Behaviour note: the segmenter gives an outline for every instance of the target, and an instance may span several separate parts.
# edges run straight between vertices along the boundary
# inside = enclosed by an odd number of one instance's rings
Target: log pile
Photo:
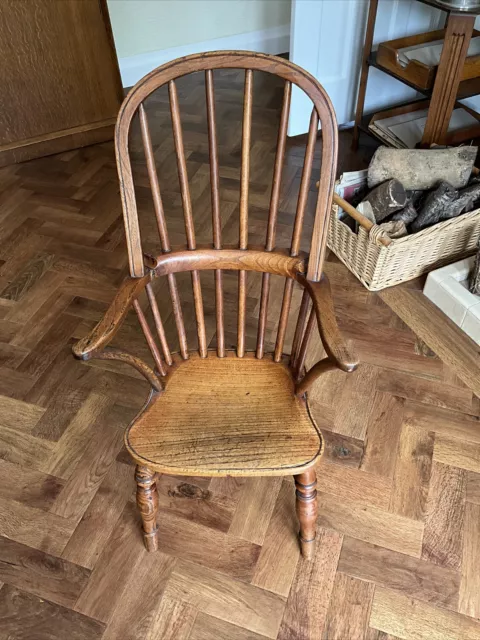
[[[370,190],[356,205],[358,210],[368,217],[373,223],[380,225],[391,238],[397,238],[409,234],[418,232],[437,223],[460,215],[480,206],[480,180],[474,167],[478,147],[472,147],[421,149],[395,149],[380,147],[373,156],[368,171],[368,186]]]

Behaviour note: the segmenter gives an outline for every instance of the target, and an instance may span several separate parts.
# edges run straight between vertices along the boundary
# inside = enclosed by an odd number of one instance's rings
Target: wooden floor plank
[[[471,416],[453,411],[448,410],[438,407],[407,401],[405,405],[404,415],[406,423],[413,427],[421,428],[439,435],[443,437],[462,441],[466,440],[479,443],[480,439],[479,420],[477,416]]]
[[[49,602],[42,598],[27,593],[8,585],[4,585],[0,591],[0,625],[1,633],[5,639],[14,640],[24,638],[34,638],[38,640],[81,640],[100,640],[104,630],[104,625],[100,622],[82,615],[74,611]]]
[[[0,536],[0,580],[20,589],[66,607],[72,608],[87,582],[90,571],[69,562]]]
[[[378,369],[365,364],[346,379],[343,387],[342,392],[336,400],[337,411],[334,423],[334,431],[349,437],[364,440],[367,426],[367,422],[374,402],[374,397],[371,391],[376,387],[376,382],[378,374]],[[349,403],[345,401],[348,398],[357,407],[357,411],[351,411]]]
[[[41,418],[45,411],[44,409],[35,405],[4,396],[0,396],[0,411],[2,428],[6,427],[12,429],[17,429],[25,433],[30,433]]]
[[[359,468],[362,459],[364,449],[362,440],[353,439],[330,431],[322,427],[321,431],[324,438],[325,447],[323,457],[326,460],[354,468]]]
[[[468,414],[473,412],[473,406],[472,393],[470,389],[447,385],[447,384],[438,385],[435,380],[431,380],[401,372],[384,371],[378,380],[377,389],[384,392],[413,401],[424,403]]]
[[[391,478],[394,475],[397,445],[403,421],[403,400],[387,394],[383,394],[376,392],[368,422],[366,435],[365,450],[360,469]]]
[[[262,545],[264,541],[267,530],[279,491],[283,480],[280,478],[248,478],[245,484],[232,521],[229,530],[230,534],[257,544]]]
[[[63,480],[55,476],[50,475],[31,469],[0,459],[0,497],[6,500],[14,500],[22,503],[28,506],[49,511],[49,509],[61,491],[64,484]]]
[[[370,611],[375,588],[374,585],[338,572],[336,576],[331,598],[331,601],[322,638],[326,640],[363,640],[367,629],[370,616]]]
[[[82,454],[89,435],[92,435],[95,431],[95,425],[97,421],[101,424],[111,408],[111,403],[110,399],[103,395],[92,391],[61,437],[56,444],[53,454],[44,466],[44,471],[63,478],[68,479],[72,473],[75,465]]]
[[[166,588],[165,595],[171,599],[185,602],[206,613],[269,638],[276,638],[281,621],[285,606],[285,599],[258,588],[233,579],[211,570],[181,560],[176,566]]]
[[[75,522],[37,508],[31,507],[16,501],[0,498],[0,535],[39,550],[56,555],[60,555],[72,534],[75,527]]]
[[[300,550],[297,536],[298,530],[298,524],[295,514],[295,492],[293,483],[284,480],[280,489],[258,561],[252,581],[255,585],[283,596],[288,596],[300,555]]]
[[[230,640],[264,640],[266,636],[257,634],[247,629],[229,623],[222,620],[206,614],[200,611],[197,616],[190,633],[189,640],[219,640],[224,638]]]
[[[343,545],[339,561],[338,570],[346,574],[392,590],[398,591],[417,599],[442,607],[457,611],[460,582],[460,576],[458,572],[448,567],[442,567],[430,562],[408,556],[346,536]]]
[[[321,526],[336,530],[346,535],[396,551],[415,557],[421,557],[423,532],[424,527],[423,523],[375,508],[366,506],[344,499],[340,502],[335,496],[324,493],[319,493],[319,515],[318,522]]]
[[[162,597],[171,574],[176,563],[174,559],[162,553],[155,554],[145,554],[137,565],[125,589],[118,599],[105,633],[102,640],[116,640],[120,638],[124,640],[142,640],[146,638],[157,638],[169,637],[167,620],[162,614]],[[185,610],[185,618],[190,619]]]
[[[402,428],[400,435],[392,487],[392,492],[390,504],[390,511],[420,521],[424,520],[426,502],[428,491],[434,447],[434,434],[417,429],[405,424]]]
[[[157,485],[159,497],[159,509],[161,513],[171,513],[186,519],[226,533],[229,529],[236,509],[237,499],[223,494],[222,490],[217,491],[213,484],[213,491],[208,478],[192,478],[162,475],[157,480]]]
[[[467,470],[472,471],[476,473],[480,473],[480,443],[474,443],[466,441],[460,442],[457,440],[450,439],[440,436],[435,439],[435,445],[433,459],[437,462]]]
[[[320,529],[317,533],[314,558],[311,562],[300,559],[287,603],[277,640],[290,640],[294,638],[321,638],[326,620],[330,599],[334,585],[336,572],[343,538],[337,532]],[[309,606],[304,605],[308,602]]]
[[[318,483],[317,488],[320,491],[335,495],[341,498],[367,504],[376,507],[387,510],[390,502],[390,496],[392,489],[392,483],[389,478],[362,470],[346,468],[338,464],[331,464],[326,461],[319,464],[317,470]]]
[[[480,504],[480,474],[473,472],[469,472],[467,475],[467,493],[466,497],[467,501],[471,502],[475,504]]]
[[[478,640],[480,636],[480,622],[452,612],[433,607],[404,595],[377,586],[374,596],[370,621],[370,626],[405,640],[451,640],[455,639],[470,640]]]
[[[90,441],[85,446],[83,454],[79,460],[51,508],[51,512],[66,518],[80,520],[91,502],[114,461],[123,444],[123,433],[115,426],[115,412],[112,412],[109,417],[98,429]]]
[[[127,502],[134,492],[135,486],[133,473],[131,468],[120,463],[115,463],[110,469],[71,537],[63,552],[62,557],[84,567],[93,569],[117,522]]]
[[[462,577],[460,587],[459,612],[474,618],[480,619],[480,505],[467,502],[466,506],[462,561]]]
[[[480,397],[480,366],[478,358],[478,349],[470,338],[464,332],[459,332],[456,325],[437,307],[420,292],[402,287],[395,287],[388,289],[384,289],[379,295],[390,307],[445,363],[451,367],[460,378],[476,395]]]
[[[460,570],[462,551],[466,486],[466,474],[464,470],[442,464],[435,461],[432,466],[432,471],[427,506],[422,553],[422,558],[440,565]]]
[[[139,563],[146,552],[140,542],[140,533],[138,529],[138,522],[135,516],[133,504],[128,503],[124,511],[96,564],[87,584],[76,604],[75,610],[88,616],[104,622],[108,621],[132,574],[134,574]]]
[[[159,537],[162,542],[162,550],[171,555],[185,559],[241,579],[250,580],[253,576],[258,558],[261,550],[260,546],[183,519],[172,514],[168,519],[159,520]]]

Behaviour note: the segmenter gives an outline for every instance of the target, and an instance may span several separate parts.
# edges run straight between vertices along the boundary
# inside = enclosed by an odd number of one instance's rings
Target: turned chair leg
[[[141,514],[143,526],[144,543],[147,551],[152,552],[158,550],[158,543],[157,532],[158,530],[156,517],[158,509],[158,494],[156,484],[156,473],[143,466],[137,465],[135,473],[135,478],[137,485],[137,491],[136,496],[137,504]]]
[[[317,493],[316,488],[317,482],[315,469],[312,467],[303,473],[295,476],[296,496],[296,511],[300,526],[300,540],[302,555],[308,560],[312,559],[314,553],[316,533],[316,522],[318,510],[317,501]]]

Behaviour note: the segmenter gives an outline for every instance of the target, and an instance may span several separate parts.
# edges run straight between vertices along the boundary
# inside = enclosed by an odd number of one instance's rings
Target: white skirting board
[[[423,293],[437,306],[475,342],[480,345],[480,296],[471,293],[468,289],[468,277],[474,263],[475,256],[465,259],[429,273]]]
[[[290,43],[290,24],[282,26],[205,41],[167,49],[158,50],[129,57],[119,58],[119,63],[123,87],[130,87],[145,75],[157,67],[173,59],[196,53],[219,50],[242,50],[272,54],[278,54],[288,52]]]

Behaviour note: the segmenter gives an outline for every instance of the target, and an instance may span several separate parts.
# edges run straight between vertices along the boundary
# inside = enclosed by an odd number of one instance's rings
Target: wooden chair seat
[[[234,357],[217,358],[213,352],[204,360],[193,353],[187,361],[180,361],[168,377],[164,391],[157,394],[127,432],[126,443],[131,455],[138,463],[162,473],[200,476],[299,474],[314,464],[322,452],[322,438],[309,412],[306,400],[295,395],[291,371],[285,363],[276,363],[270,358],[257,359],[250,354],[241,359]]]

